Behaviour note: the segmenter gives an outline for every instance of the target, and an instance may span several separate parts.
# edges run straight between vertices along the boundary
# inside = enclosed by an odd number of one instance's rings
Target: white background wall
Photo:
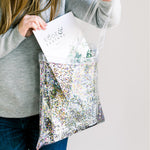
[[[149,44],[148,51],[148,92],[149,96],[148,94],[149,98],[148,96],[149,108],[149,125],[148,123],[149,127],[148,130],[149,128],[149,150],[150,148],[150,1],[148,1],[149,10],[148,17],[149,17],[148,22],[148,40]]]
[[[148,66],[148,44],[148,23],[148,0],[121,0],[122,8],[122,16],[121,21],[119,26],[115,28],[108,31],[106,37],[105,45],[104,49],[100,52],[100,71],[99,76],[100,94],[101,102],[106,121],[96,126],[76,134],[69,138],[68,146],[68,150],[148,150],[148,118],[150,115],[150,110],[148,114],[148,104],[150,107],[150,103],[148,103]]]

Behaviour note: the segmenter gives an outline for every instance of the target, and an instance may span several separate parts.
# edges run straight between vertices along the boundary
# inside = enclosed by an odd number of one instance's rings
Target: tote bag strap
[[[108,25],[109,23],[111,18],[109,17],[111,17],[111,13],[113,8],[111,5],[107,13],[107,17],[104,21],[103,25],[100,29],[100,31],[98,35],[98,41],[96,46],[97,50],[97,55],[99,55],[99,52],[102,47],[103,49],[105,39],[106,31],[107,27],[108,29]],[[83,22],[84,21],[88,23],[91,23],[94,16],[101,2],[101,0],[93,0],[86,13],[83,18]]]

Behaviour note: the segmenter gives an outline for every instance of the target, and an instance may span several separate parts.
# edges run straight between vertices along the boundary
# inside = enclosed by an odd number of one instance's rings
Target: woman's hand
[[[104,1],[108,1],[108,2],[113,0],[102,0]]]
[[[21,35],[27,37],[33,34],[32,30],[42,29],[44,30],[46,29],[46,25],[47,25],[45,21],[39,16],[35,15],[25,15],[20,22],[18,26],[18,29]]]

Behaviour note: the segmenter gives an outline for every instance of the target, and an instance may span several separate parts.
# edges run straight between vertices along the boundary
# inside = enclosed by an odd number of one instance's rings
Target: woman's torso
[[[17,118],[29,116],[34,115],[39,113],[39,108],[40,86],[40,73],[39,68],[38,55],[41,51],[41,49],[35,38],[33,34],[29,37],[28,37],[24,40],[22,42],[19,46],[4,57],[0,59],[0,112],[0,116],[5,117],[12,117]],[[50,8],[43,12],[42,11],[42,16],[46,22],[49,22]],[[60,7],[59,14],[58,16],[64,14],[65,12],[65,0],[63,0]]]

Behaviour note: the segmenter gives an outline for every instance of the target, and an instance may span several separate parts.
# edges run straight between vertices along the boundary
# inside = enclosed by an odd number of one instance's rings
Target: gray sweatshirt
[[[26,117],[34,115],[39,114],[39,109],[40,87],[40,72],[38,59],[38,55],[41,51],[41,49],[33,34],[29,37],[24,37],[19,33],[18,28],[18,24],[15,26],[12,25],[6,33],[0,35],[0,116],[2,117],[15,118],[19,118]],[[121,15],[121,9],[120,0],[112,0],[112,2],[108,2],[100,0],[99,6],[92,20],[92,24],[96,26],[101,28],[105,19],[107,18],[109,7],[113,4],[113,10],[111,14],[111,19],[109,25],[110,29],[118,25],[120,21]],[[82,20],[85,13],[93,0],[62,0],[59,15],[60,16],[70,11],[72,11],[74,15]],[[49,19],[50,9],[47,9],[42,15],[43,19],[47,22],[49,22],[48,17]],[[43,7],[45,3],[45,0],[42,0],[43,4],[41,7]],[[1,17],[1,12],[0,15]]]

